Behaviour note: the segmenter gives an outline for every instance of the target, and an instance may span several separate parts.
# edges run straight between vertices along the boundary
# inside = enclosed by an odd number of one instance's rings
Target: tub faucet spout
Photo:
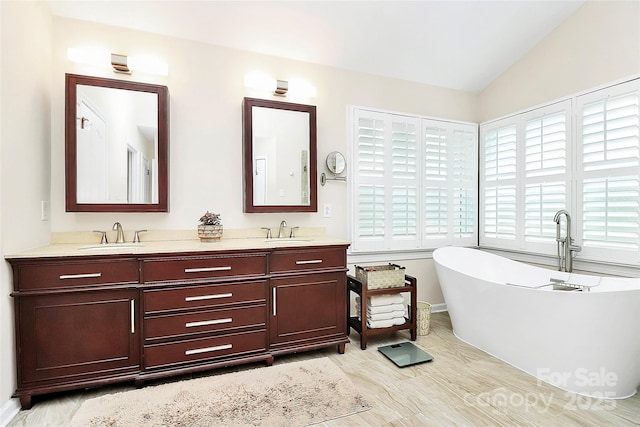
[[[578,245],[574,245],[574,240],[571,236],[571,217],[567,210],[559,210],[554,216],[554,221],[556,224],[556,235],[558,264],[558,270],[561,271],[572,272],[572,266],[574,254],[576,252],[580,252],[582,248]],[[561,217],[565,216],[565,226],[566,228],[564,236],[562,236],[561,229]]]

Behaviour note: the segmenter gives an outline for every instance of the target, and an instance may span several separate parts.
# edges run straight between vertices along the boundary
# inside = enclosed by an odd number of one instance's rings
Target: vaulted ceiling
[[[161,1],[105,0],[49,0],[50,10],[55,15],[118,26],[313,63],[450,88],[476,92],[480,91],[518,60],[579,8],[585,0],[512,0],[490,1],[479,0],[427,1],[268,1],[167,0]]]

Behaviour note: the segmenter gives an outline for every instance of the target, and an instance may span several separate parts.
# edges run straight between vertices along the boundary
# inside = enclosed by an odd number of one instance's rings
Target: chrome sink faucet
[[[122,226],[119,222],[115,222],[112,229],[117,231],[117,234],[115,243],[125,243],[123,230]]]
[[[284,230],[287,226],[287,224],[285,220],[282,220],[279,227],[278,238],[286,238]]]

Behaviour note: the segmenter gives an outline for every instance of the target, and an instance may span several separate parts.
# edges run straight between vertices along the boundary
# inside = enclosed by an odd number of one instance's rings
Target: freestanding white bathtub
[[[444,247],[434,251],[433,258],[455,335],[462,340],[546,382],[565,390],[592,397],[621,399],[634,395],[640,384],[640,279],[600,277],[560,272],[525,264],[479,250],[455,247]],[[568,290],[555,290],[551,279],[566,280]]]

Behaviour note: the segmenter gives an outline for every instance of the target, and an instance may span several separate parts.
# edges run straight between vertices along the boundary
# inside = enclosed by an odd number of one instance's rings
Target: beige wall
[[[1,1],[0,6],[1,15],[0,38],[1,47],[0,80],[0,163],[0,252],[4,254],[48,243],[50,232],[50,222],[40,221],[40,201],[50,199],[50,125],[51,49],[52,21],[48,9],[43,3],[31,2],[11,2]],[[13,323],[13,303],[9,295],[12,290],[12,277],[8,263],[2,261],[0,267],[0,408],[8,401],[15,388],[15,369]]]
[[[640,1],[591,0],[587,2],[532,50],[479,94],[478,102],[479,108],[478,113],[479,121],[483,122],[582,91],[640,73]]]
[[[241,105],[243,97],[255,95],[244,87],[244,74],[254,70],[262,70],[277,78],[287,80],[299,75],[317,87],[317,97],[307,101],[317,106],[318,132],[318,159],[319,173],[324,171],[324,159],[329,152],[337,150],[347,154],[347,105],[360,105],[468,121],[476,121],[476,94],[456,91],[261,55],[178,39],[124,30],[73,20],[54,18],[53,50],[52,137],[52,230],[57,231],[105,229],[118,220],[127,229],[139,228],[156,229],[194,229],[199,217],[207,210],[220,213],[225,228],[276,227],[283,218],[292,226],[325,226],[330,235],[346,238],[346,185],[337,181],[318,187],[318,204],[332,203],[333,218],[324,218],[322,213],[272,214],[243,214],[242,209],[242,128]],[[64,205],[64,73],[96,74],[116,78],[128,78],[71,63],[66,57],[66,48],[84,45],[102,46],[112,51],[125,53],[148,52],[164,58],[169,65],[169,77],[153,77],[135,74],[129,78],[167,85],[170,93],[170,214],[102,214],[66,213]]]

